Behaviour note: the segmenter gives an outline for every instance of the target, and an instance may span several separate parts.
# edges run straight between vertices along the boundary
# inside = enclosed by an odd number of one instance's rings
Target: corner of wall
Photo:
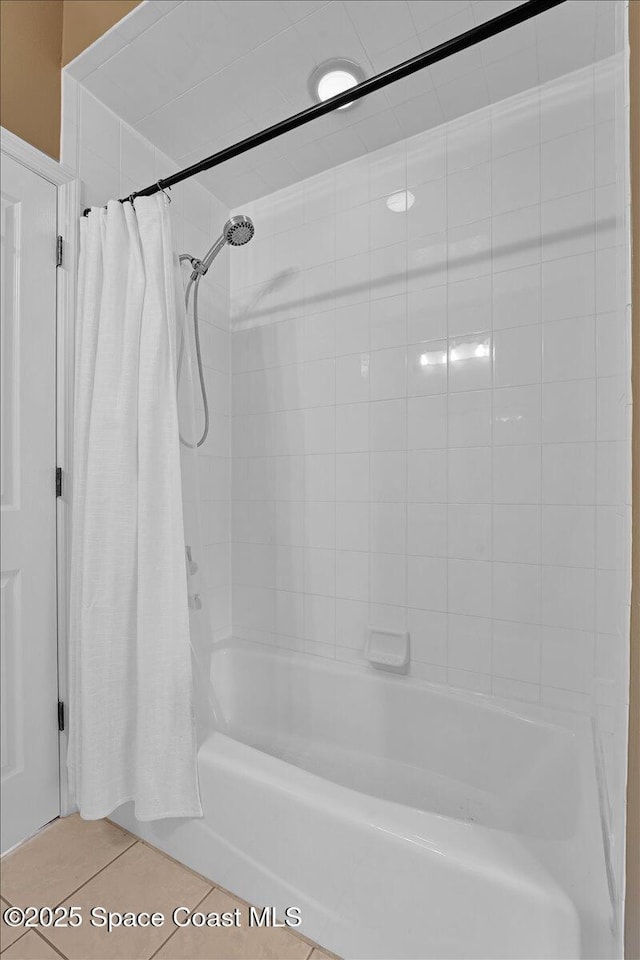
[[[640,186],[640,64],[640,0],[629,0],[629,17],[630,71],[629,78],[630,104],[632,291],[631,328],[633,417],[632,424],[632,583],[631,606],[629,718],[627,789],[626,881],[625,914],[625,956],[630,960],[640,957],[640,696]]]

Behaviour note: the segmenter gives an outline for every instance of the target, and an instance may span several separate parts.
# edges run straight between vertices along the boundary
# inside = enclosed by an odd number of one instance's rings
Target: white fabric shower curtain
[[[183,305],[178,265],[173,249],[167,199],[159,194],[131,202],[113,201],[82,219],[75,367],[75,408],[72,522],[70,640],[70,738],[68,760],[70,783],[83,818],[102,818],[126,801],[133,800],[138,820],[202,815],[198,790],[184,543],[176,381],[176,329]]]

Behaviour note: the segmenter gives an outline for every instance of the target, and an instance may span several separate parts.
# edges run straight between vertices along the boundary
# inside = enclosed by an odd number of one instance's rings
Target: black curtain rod
[[[294,115],[240,141],[166,178],[160,180],[122,199],[122,203],[144,196],[149,196],[178,184],[301,126],[417,72],[532,18],[566,1],[564,0],[528,0],[518,6],[383,72],[323,102],[314,105]],[[89,208],[83,214],[88,214]]]

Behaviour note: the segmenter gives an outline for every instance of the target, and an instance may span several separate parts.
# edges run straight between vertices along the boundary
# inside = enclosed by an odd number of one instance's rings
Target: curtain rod
[[[566,1],[564,0],[527,0],[518,6],[467,31],[372,77],[325,101],[315,104],[292,116],[242,140],[172,175],[131,194],[119,202],[132,201],[138,197],[151,195],[169,188],[210,169],[301,126],[413,74],[429,66],[501,33],[542,13]],[[83,215],[90,212],[88,207]]]

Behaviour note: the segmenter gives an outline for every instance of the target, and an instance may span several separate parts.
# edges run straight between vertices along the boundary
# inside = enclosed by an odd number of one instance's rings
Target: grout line
[[[445,206],[445,234],[446,238],[445,257],[446,279],[445,295],[446,301],[446,331],[445,350],[446,368],[445,372],[446,384],[446,443],[444,467],[444,490],[447,498],[444,504],[445,552],[445,617],[444,686],[451,687],[450,672],[451,608],[450,599],[451,594],[450,583],[451,559],[450,546],[450,525],[449,521],[451,500],[450,493],[450,405],[451,401],[450,378],[450,351],[451,343],[450,320],[451,281],[450,262],[450,240],[451,228],[449,214],[449,183],[452,172],[450,168],[451,146],[451,128],[447,126],[444,132],[444,175],[443,186]]]
[[[118,827],[110,821],[106,821],[117,829],[121,829],[123,833],[131,837],[132,842],[122,851],[114,857],[88,878],[79,886],[73,890],[60,901],[54,903],[53,908],[60,906],[64,901],[76,893],[96,876],[118,859],[135,845],[138,841],[136,837],[128,831]],[[9,906],[18,906],[7,898],[6,891],[2,891],[2,897]],[[47,825],[43,830],[50,827],[66,818],[59,818]],[[36,835],[18,846],[24,846],[32,839],[39,835],[43,831],[39,831]]]
[[[496,696],[494,655],[495,613],[494,595],[495,585],[495,510],[494,431],[494,421],[496,400],[495,327],[494,313],[495,301],[495,262],[493,253],[495,236],[494,217],[494,175],[495,171],[494,146],[494,128],[495,118],[493,108],[488,117],[490,150],[489,189],[489,208],[491,212],[490,237],[491,259],[491,273],[489,278],[491,322],[490,339],[490,422],[489,429],[490,451],[490,502],[489,507],[488,560],[490,564],[490,596],[489,600],[490,618],[489,657],[488,661],[489,691],[492,696]]]
[[[412,675],[412,654],[409,609],[410,558],[409,545],[409,422],[410,414],[409,355],[409,305],[410,299],[409,266],[410,246],[409,219],[405,216],[404,241],[406,245],[404,272],[404,350],[405,368],[404,391],[404,504],[404,599],[403,630],[407,639],[407,653],[408,657],[407,674]],[[409,153],[407,140],[404,140],[404,187],[405,195],[408,205],[409,177]],[[410,16],[413,22],[413,15],[410,10]]]
[[[150,956],[147,960],[153,960],[164,946],[183,928],[176,926],[175,928]],[[216,886],[212,886],[199,901],[192,907],[192,912],[196,910],[213,891]]]
[[[212,892],[216,890],[232,898],[247,907],[251,907],[255,905],[232,891],[213,882],[208,878],[187,866],[145,840],[140,839],[136,841],[151,850],[159,854],[196,877],[202,880],[209,885],[209,889],[201,899],[194,905],[193,910],[197,909],[202,903]],[[321,945],[298,933],[292,930],[286,931],[297,939],[310,945],[310,955],[304,960],[308,960],[314,949],[323,949]],[[158,952],[167,942],[180,928],[176,928],[158,948],[152,957],[155,957]]]
[[[593,187],[592,198],[593,228],[593,316],[594,320],[593,333],[594,364],[593,373],[594,380],[593,439],[596,462],[592,488],[594,505],[593,510],[593,592],[591,616],[592,624],[590,632],[592,640],[591,663],[591,712],[597,724],[599,722],[597,668],[599,596],[598,583],[599,579],[598,552],[599,543],[598,530],[598,474],[597,463],[599,438],[598,433],[598,398],[602,390],[601,379],[599,375],[598,340],[598,255],[604,248],[598,249],[597,193],[598,188],[597,175],[597,128],[595,124],[596,86],[595,63],[593,68],[591,98],[593,113],[592,119],[593,167]],[[617,287],[617,263],[613,263]],[[614,517],[614,536],[616,536],[616,522]],[[618,210],[615,208],[614,215],[617,219]],[[618,303],[613,309],[617,315]]]
[[[60,952],[58,948],[41,933],[39,927],[38,929],[30,928],[31,929],[26,929],[1,952],[0,957],[4,957],[9,950],[13,948],[15,944],[24,939],[30,932],[34,932],[36,936],[43,940],[64,960],[69,960],[66,956]]]
[[[543,537],[545,508],[543,485],[544,440],[545,358],[546,339],[545,316],[543,305],[544,295],[543,290],[544,268],[544,240],[542,222],[543,141],[542,137],[543,111],[543,104],[539,91],[536,97],[537,109],[537,135],[538,173],[540,193],[540,258],[537,266],[539,295],[538,320],[541,332],[540,349],[540,391],[539,416],[539,443],[540,451],[538,469],[539,497],[538,532],[540,576],[538,595],[538,624],[537,679],[537,702],[542,704],[543,652],[543,624],[544,565],[543,561],[544,551]],[[538,45],[537,30],[536,32],[536,49]]]
[[[0,957],[3,957],[8,950],[16,944],[20,940],[24,938],[29,931],[26,928],[20,935],[3,949]]]
[[[68,958],[58,949],[54,943],[52,943],[39,929],[35,931],[37,935],[59,955],[64,960],[68,960]]]
[[[59,901],[54,904],[54,907],[58,907],[71,897],[73,896],[114,863],[135,846],[137,841],[132,842],[125,849],[88,878],[76,888],[66,895]]]
[[[333,410],[334,418],[333,441],[333,525],[334,529],[333,544],[333,613],[332,617],[333,625],[332,637],[333,659],[336,660],[337,642],[338,573],[337,525],[338,501],[338,468],[337,429],[338,410],[337,405],[337,370],[336,347],[336,329],[338,317],[338,309],[335,304],[334,296],[334,307],[332,311],[331,321],[333,325],[333,345],[331,362],[333,374]],[[338,212],[335,206],[335,169],[331,177],[331,186],[333,201],[332,205],[335,212],[332,216],[333,224],[333,234],[334,252],[337,248],[338,220]],[[303,425],[305,449],[307,440],[306,435],[306,413],[303,413]],[[346,17],[350,18],[348,12]]]

